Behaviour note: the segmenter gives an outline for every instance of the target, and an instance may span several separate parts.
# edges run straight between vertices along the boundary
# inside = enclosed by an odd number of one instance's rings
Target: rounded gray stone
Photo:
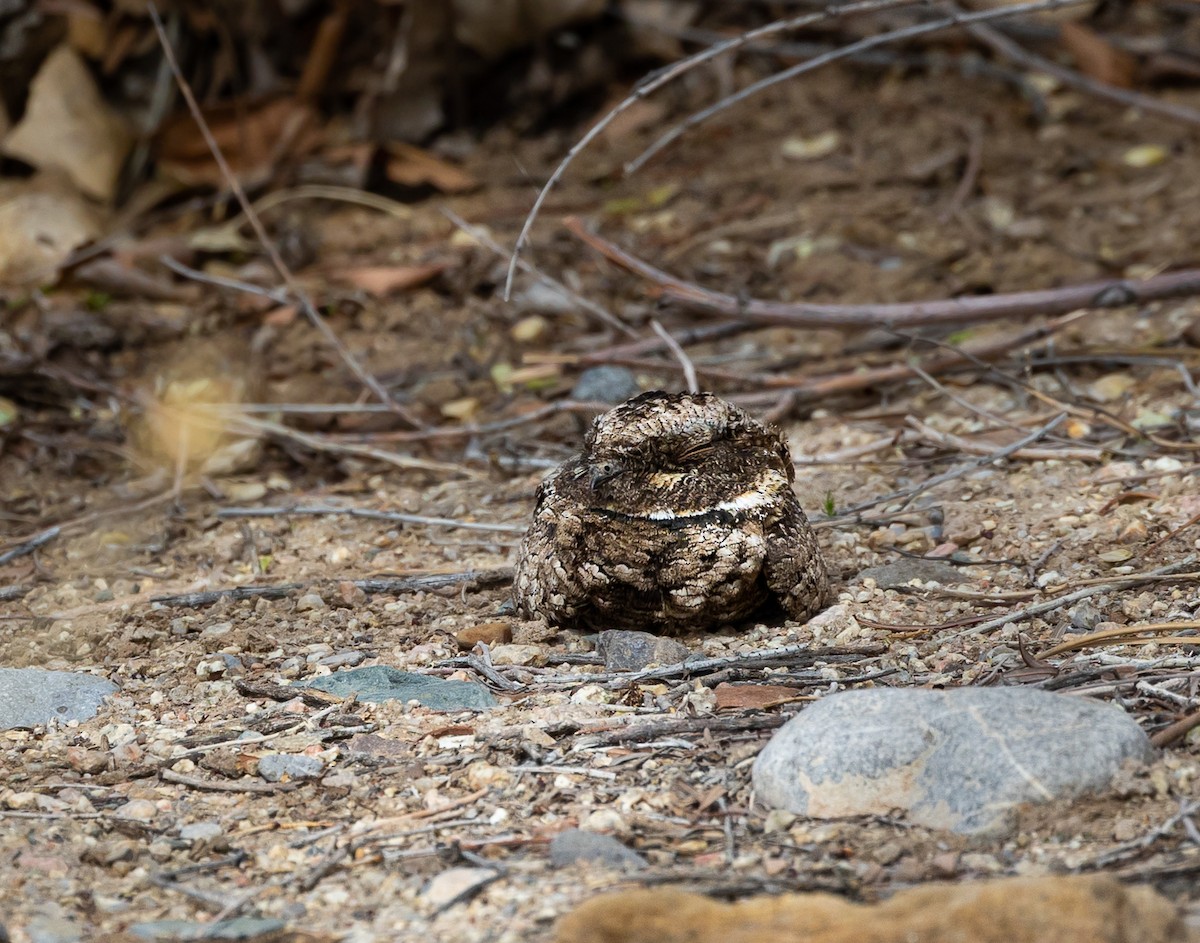
[[[571,398],[580,401],[594,401],[617,404],[640,393],[641,389],[634,374],[625,367],[610,365],[601,365],[586,369],[580,375],[571,392]]]
[[[603,658],[607,671],[638,671],[653,665],[665,666],[677,664],[685,660],[691,653],[687,647],[674,639],[645,632],[626,630],[607,630],[598,634],[597,652]]]
[[[316,779],[324,772],[325,764],[319,757],[291,754],[267,754],[258,759],[258,772],[261,778],[270,782],[280,782],[285,779],[294,780]]]
[[[1017,806],[1103,790],[1125,761],[1147,762],[1155,754],[1147,737],[1133,719],[1118,707],[1087,699],[1024,688],[965,688],[942,691],[885,689],[839,692],[816,703],[778,730],[754,762],[753,783],[757,797],[768,806],[822,819],[903,811],[912,823],[967,834],[1004,830]]]
[[[559,868],[582,862],[596,863],[617,869],[640,870],[648,865],[644,858],[612,836],[579,829],[568,829],[556,835],[550,843],[549,852],[551,863]]]
[[[73,720],[82,721],[94,716],[105,697],[117,691],[117,686],[108,680],[83,673],[47,670],[36,668],[0,668],[0,730],[22,727],[31,727],[53,721],[65,722]]]

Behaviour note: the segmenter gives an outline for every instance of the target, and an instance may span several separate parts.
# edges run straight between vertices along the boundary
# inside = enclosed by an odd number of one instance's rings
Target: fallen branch
[[[568,217],[563,223],[570,232],[613,263],[653,284],[652,294],[693,311],[720,315],[760,325],[818,328],[863,327],[910,327],[935,324],[949,325],[1066,314],[1084,309],[1108,309],[1200,294],[1200,269],[1190,269],[1154,276],[1143,280],[1109,279],[1059,288],[925,301],[878,304],[796,304],[750,299],[714,291],[668,274],[588,230],[578,217]]]
[[[745,732],[774,729],[782,725],[792,718],[791,714],[759,714],[738,717],[692,718],[633,723],[612,732],[582,736],[572,745],[569,752],[575,752],[635,742],[642,742],[686,734],[702,734],[708,731],[716,733]]]
[[[939,646],[954,639],[982,634],[1002,627],[1053,611],[1080,600],[1099,593],[1128,588],[1164,575],[1168,575],[1186,569],[1195,563],[1198,558],[1194,555],[1181,561],[1145,573],[1122,576],[1011,612],[974,627],[939,640]]]
[[[510,580],[513,569],[505,567],[491,570],[473,570],[444,574],[432,574],[403,578],[371,578],[338,582],[322,581],[306,583],[287,583],[268,586],[250,585],[200,592],[154,596],[148,601],[167,607],[198,608],[210,605],[224,599],[239,601],[261,598],[272,599],[288,598],[301,592],[324,588],[336,590],[342,582],[347,582],[369,594],[400,594],[435,590],[459,584],[492,585]]]
[[[458,519],[435,517],[354,507],[341,507],[321,505],[297,505],[278,507],[231,507],[219,509],[216,513],[217,518],[261,518],[303,516],[345,516],[380,521],[504,533],[523,533],[527,527],[522,524],[507,524],[467,521]]]
[[[849,3],[771,23],[714,45],[665,68],[638,84],[634,91],[594,124],[582,138],[574,144],[556,167],[538,193],[514,245],[507,273],[503,297],[509,301],[521,252],[528,241],[533,226],[552,188],[560,181],[571,164],[607,128],[624,112],[685,73],[720,56],[754,44],[757,40],[786,31],[804,28],[829,19],[913,5],[917,0],[865,0],[865,2]]]

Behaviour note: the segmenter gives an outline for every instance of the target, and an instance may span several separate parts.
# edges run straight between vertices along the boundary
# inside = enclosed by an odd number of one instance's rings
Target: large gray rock
[[[105,679],[82,673],[48,670],[36,668],[0,668],[0,729],[35,726],[53,721],[86,720],[94,716],[104,698],[118,690],[117,686]]]
[[[753,764],[753,782],[757,797],[769,806],[823,819],[903,810],[912,823],[963,833],[992,832],[1004,829],[1018,805],[1103,790],[1125,760],[1147,761],[1154,755],[1152,746],[1135,721],[1119,708],[1096,701],[1025,688],[965,688],[942,691],[881,689],[840,692],[819,701],[778,730]]]

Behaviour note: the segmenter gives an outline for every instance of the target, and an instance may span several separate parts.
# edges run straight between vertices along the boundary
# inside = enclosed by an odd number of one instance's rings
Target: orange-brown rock
[[[496,621],[477,624],[459,631],[456,635],[456,641],[460,649],[467,650],[473,648],[476,643],[483,642],[489,645],[504,644],[512,642],[512,629],[510,624],[506,622]]]
[[[910,943],[1200,943],[1190,934],[1175,907],[1150,887],[1127,887],[1108,875],[1002,879],[953,885],[931,885],[902,891],[878,905],[856,905],[831,894],[817,893],[753,898],[727,905],[700,895],[676,890],[640,890],[604,895],[589,901],[559,921],[556,943]]]

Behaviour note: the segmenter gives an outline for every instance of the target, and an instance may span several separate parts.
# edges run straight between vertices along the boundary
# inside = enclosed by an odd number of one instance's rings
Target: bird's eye
[[[594,489],[600,484],[618,475],[623,470],[620,464],[611,460],[606,460],[595,463],[590,466],[590,486]]]

